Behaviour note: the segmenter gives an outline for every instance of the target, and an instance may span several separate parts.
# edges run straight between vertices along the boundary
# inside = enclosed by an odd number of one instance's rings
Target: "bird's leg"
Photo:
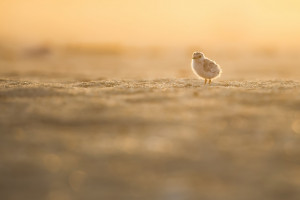
[[[207,81],[207,79],[205,79],[204,85],[206,85]]]
[[[211,79],[209,79],[209,84],[211,84]]]

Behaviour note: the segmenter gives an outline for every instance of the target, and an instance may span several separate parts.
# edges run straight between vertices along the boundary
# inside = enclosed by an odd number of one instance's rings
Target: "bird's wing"
[[[204,61],[204,68],[203,66],[204,70],[204,71],[209,72],[216,72],[217,68],[216,66],[218,65],[214,62],[210,60],[206,59]]]
[[[203,67],[204,71],[209,72],[210,70],[210,61],[206,59],[205,58],[203,65]]]

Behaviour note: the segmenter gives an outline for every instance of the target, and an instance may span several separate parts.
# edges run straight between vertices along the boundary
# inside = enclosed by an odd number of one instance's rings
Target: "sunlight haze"
[[[0,2],[0,35],[2,40],[26,43],[30,42],[37,43],[56,43],[60,44],[79,43],[119,44],[129,46],[181,46],[206,45],[214,46],[218,45],[225,46],[243,45],[248,46],[262,45],[285,46],[291,46],[300,44],[299,36],[300,30],[299,26],[300,22],[300,2],[295,0],[279,1],[272,1],[268,0],[260,1],[246,1],[230,0],[226,1],[214,0],[196,0],[180,1],[156,0],[152,1],[138,0],[130,0],[126,1],[120,0],[105,1],[89,0],[85,1],[63,0],[29,0],[25,1],[19,0],[5,0]]]

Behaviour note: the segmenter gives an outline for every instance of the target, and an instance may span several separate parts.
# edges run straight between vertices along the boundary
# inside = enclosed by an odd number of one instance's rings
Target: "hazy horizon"
[[[206,1],[189,0],[184,2],[176,0],[175,1],[157,0],[151,2],[134,0],[126,1],[115,0],[111,1],[103,1],[89,0],[84,2],[67,0],[59,1],[44,1],[30,0],[26,1],[14,0],[5,0],[0,2],[0,37],[5,41],[21,44],[49,43],[62,45],[75,43],[90,44],[115,44],[125,46],[147,47],[152,46],[164,47],[175,46],[182,47],[195,46],[218,47],[238,46],[242,48],[261,46],[270,46],[276,48],[294,48],[300,44],[299,33],[300,35],[300,15],[298,11],[300,7],[300,2],[290,0],[282,2],[265,0],[245,1],[230,0],[225,2],[220,0]]]

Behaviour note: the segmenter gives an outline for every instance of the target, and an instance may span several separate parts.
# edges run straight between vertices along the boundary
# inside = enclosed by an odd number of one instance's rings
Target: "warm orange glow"
[[[5,0],[0,2],[0,37],[6,40],[26,42],[52,42],[61,44],[70,43],[110,43],[134,46],[170,46],[207,45],[212,46],[221,45],[244,45],[248,46],[257,45],[268,45],[287,46],[300,44],[299,33],[300,35],[300,2],[295,0],[278,1],[262,0],[249,0],[245,1],[233,0],[224,1],[220,0],[194,0],[182,1],[156,0],[152,1],[138,0],[114,0],[110,1],[98,0],[88,0],[84,1],[74,0],[29,0],[25,1],[19,0]]]

